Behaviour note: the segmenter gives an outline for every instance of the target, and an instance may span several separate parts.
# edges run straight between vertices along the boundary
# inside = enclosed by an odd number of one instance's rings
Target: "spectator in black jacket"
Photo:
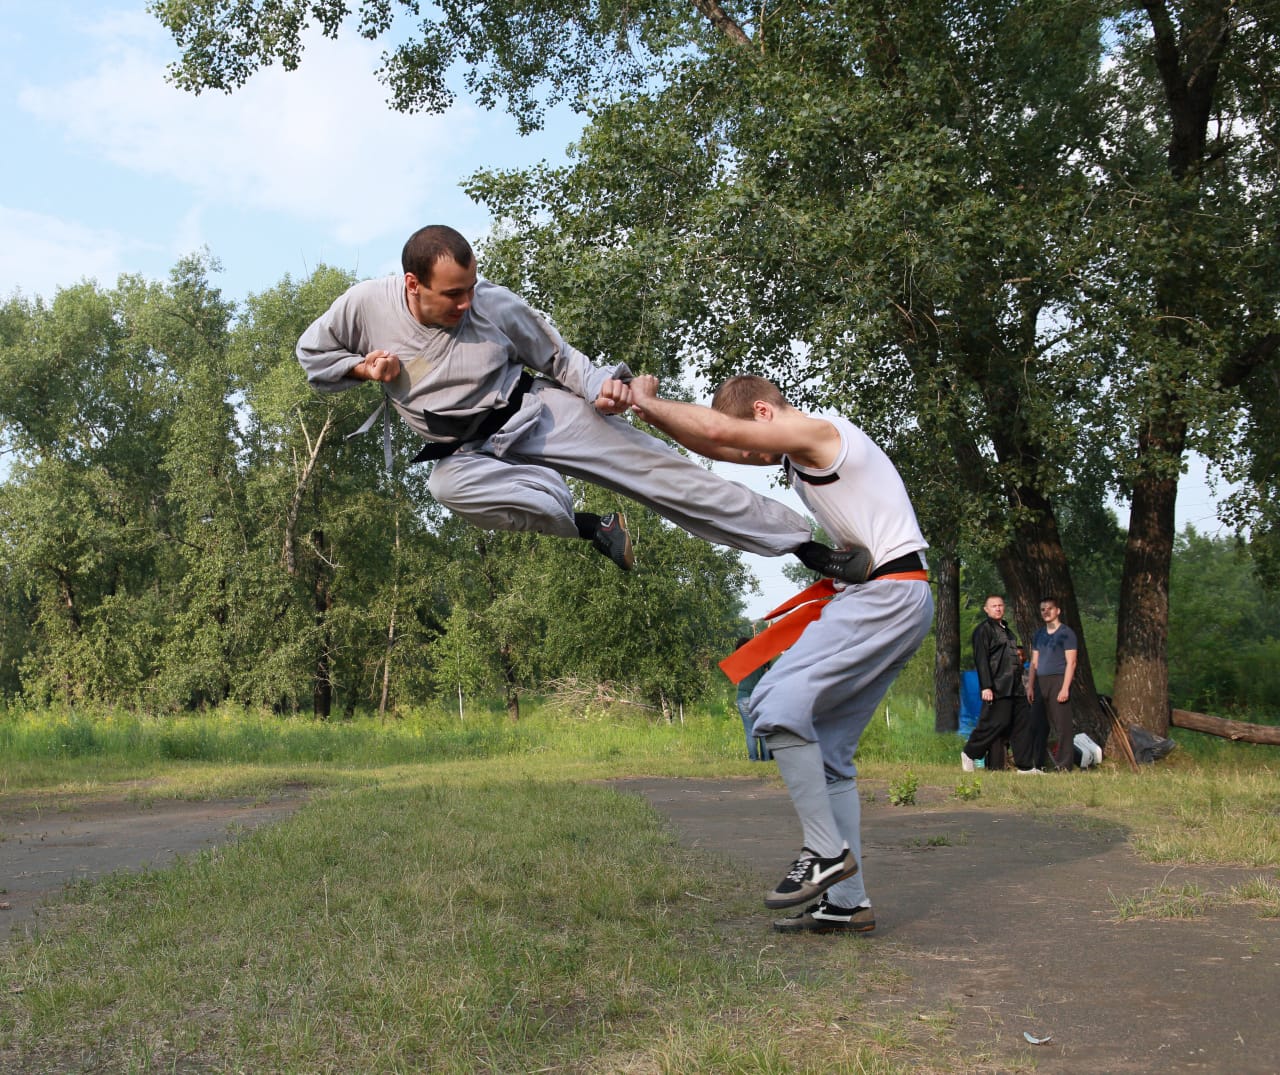
[[[1004,620],[1005,602],[1001,595],[988,595],[983,607],[986,617],[973,632],[972,645],[983,705],[977,724],[962,751],[961,762],[963,771],[973,772],[975,760],[985,757],[993,746],[1010,738],[1016,764],[1020,772],[1040,772],[1037,763],[1038,744],[1029,707],[1025,702],[1022,658],[1017,636]]]

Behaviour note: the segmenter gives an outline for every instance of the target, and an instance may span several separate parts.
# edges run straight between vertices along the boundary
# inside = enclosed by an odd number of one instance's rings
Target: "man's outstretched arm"
[[[709,458],[728,461],[740,459],[740,452],[734,451],[723,442],[723,431],[719,440],[711,434],[723,422],[735,421],[704,406],[666,399],[657,396],[658,379],[651,375],[642,375],[633,379],[630,385],[632,409],[647,423],[666,433],[685,447]]]
[[[779,456],[790,449],[780,431],[765,424],[727,415],[706,406],[667,399],[657,396],[658,382],[656,377],[645,374],[631,381],[632,409],[643,419],[694,452],[715,460],[758,465],[776,465]]]

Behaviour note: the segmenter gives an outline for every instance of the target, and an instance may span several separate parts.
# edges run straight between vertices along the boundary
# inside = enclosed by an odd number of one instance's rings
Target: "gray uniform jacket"
[[[406,307],[403,275],[396,274],[355,284],[302,334],[296,354],[312,386],[321,391],[341,391],[363,383],[348,374],[369,352],[381,349],[398,356],[403,367],[398,378],[384,386],[391,403],[415,431],[429,441],[465,440],[489,412],[501,408],[511,396],[524,366],[530,367],[590,402],[596,399],[605,379],[632,377],[625,363],[601,368],[565,342],[553,327],[514,292],[485,280],[478,280],[472,305],[458,325],[451,329],[419,324]]]

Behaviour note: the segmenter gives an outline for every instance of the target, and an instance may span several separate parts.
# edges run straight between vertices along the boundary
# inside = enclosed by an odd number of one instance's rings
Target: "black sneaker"
[[[634,563],[634,555],[625,517],[620,511],[602,516],[592,539],[594,547],[603,554],[607,556],[624,571],[629,571]]]
[[[764,901],[766,907],[772,909],[791,907],[814,899],[835,884],[856,874],[858,870],[857,862],[851,851],[847,848],[836,857],[822,858],[806,847],[784,878],[773,891],[767,894]]]
[[[823,575],[844,582],[854,584],[865,582],[873,567],[870,550],[860,546],[854,546],[848,549],[837,550],[817,542],[809,541],[795,549],[794,553],[806,567]]]
[[[869,906],[849,909],[839,907],[829,902],[825,895],[818,901],[801,911],[773,923],[773,931],[786,934],[805,933],[829,934],[834,933],[870,933],[876,926],[873,909]]]

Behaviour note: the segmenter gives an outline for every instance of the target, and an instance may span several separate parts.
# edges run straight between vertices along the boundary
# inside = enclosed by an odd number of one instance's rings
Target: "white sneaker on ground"
[[[974,772],[975,770],[974,760],[971,758],[962,749],[961,756],[961,763],[962,771],[968,773]]]
[[[869,933],[875,930],[874,912],[869,905],[851,909],[842,908],[832,904],[824,894],[818,902],[795,914],[774,922],[772,928],[777,933],[816,933],[820,934],[843,933]]]

